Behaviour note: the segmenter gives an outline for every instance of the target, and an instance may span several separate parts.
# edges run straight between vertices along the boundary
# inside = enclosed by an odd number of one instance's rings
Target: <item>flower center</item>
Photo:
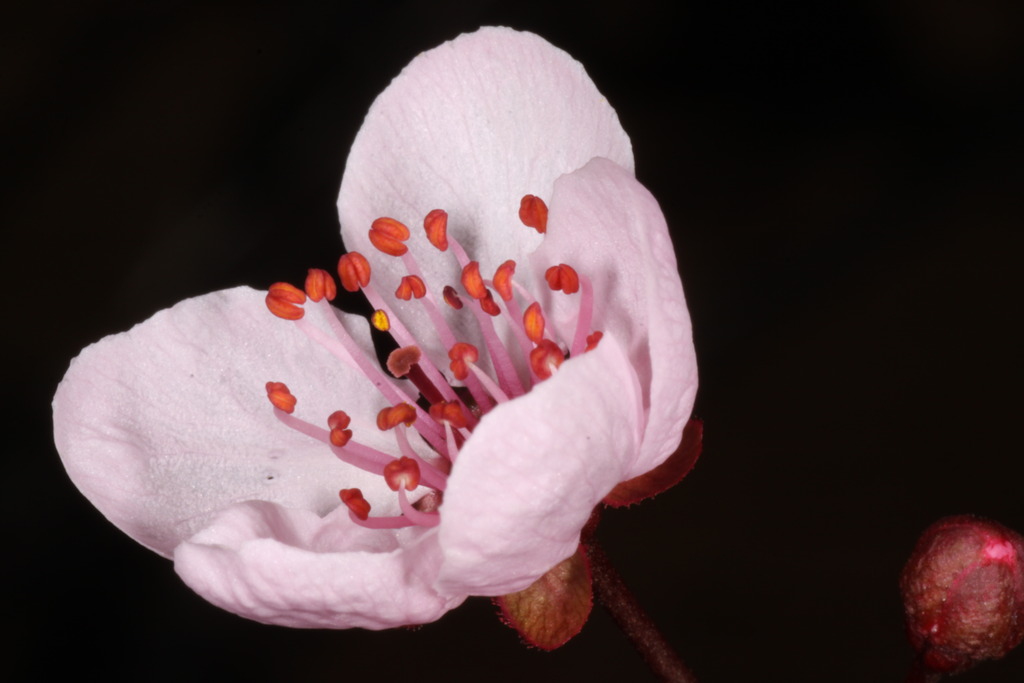
[[[520,396],[554,373],[565,359],[593,349],[603,333],[591,330],[594,296],[590,280],[567,264],[554,264],[545,271],[546,287],[579,299],[569,338],[562,338],[548,326],[541,303],[515,277],[516,263],[510,259],[501,264],[490,279],[484,278],[479,261],[471,260],[463,247],[447,231],[447,212],[436,208],[424,218],[424,232],[431,246],[454,257],[461,271],[461,293],[452,285],[443,286],[439,300],[426,284],[420,267],[409,246],[410,229],[394,218],[382,217],[372,223],[368,236],[373,246],[387,257],[400,258],[406,271],[393,295],[399,306],[422,306],[448,358],[431,358],[406,327],[389,302],[374,286],[370,261],[357,251],[341,256],[337,269],[341,287],[350,292],[361,291],[374,309],[369,321],[377,329],[390,334],[399,347],[389,355],[386,365],[392,377],[410,380],[401,387],[381,369],[372,351],[362,348],[345,329],[329,303],[337,296],[337,285],[329,272],[310,269],[303,290],[285,282],[270,286],[265,301],[271,313],[292,323],[343,362],[363,372],[391,405],[377,414],[377,429],[394,434],[394,449],[387,452],[362,443],[350,427],[351,419],[343,409],[327,415],[325,428],[294,415],[298,400],[283,382],[271,381],[265,386],[276,417],[287,426],[324,443],[341,461],[383,477],[389,488],[397,493],[401,515],[371,516],[371,506],[358,488],[342,489],[339,495],[354,522],[373,529],[437,525],[448,477],[479,419],[497,405]],[[446,305],[459,315],[472,315],[484,348],[458,339],[441,310]],[[523,224],[545,234],[548,210],[542,199],[529,194],[522,199],[519,216]],[[307,302],[321,308],[329,333],[305,318]],[[499,334],[494,322],[502,318],[512,334]],[[489,361],[489,371],[480,366],[483,353]]]

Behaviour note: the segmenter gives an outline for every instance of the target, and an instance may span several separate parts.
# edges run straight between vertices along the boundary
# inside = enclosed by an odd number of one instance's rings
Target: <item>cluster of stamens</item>
[[[389,355],[386,366],[392,377],[408,379],[415,391],[392,382],[379,366],[371,350],[363,349],[346,331],[329,303],[337,297],[337,284],[326,270],[310,269],[303,290],[287,283],[276,283],[267,290],[266,305],[273,314],[291,322],[342,361],[364,372],[391,405],[377,413],[376,426],[382,432],[393,432],[399,456],[363,444],[350,427],[351,417],[341,409],[327,416],[327,429],[293,415],[298,401],[283,382],[271,381],[265,387],[277,418],[286,425],[326,444],[340,460],[378,475],[397,493],[401,516],[370,517],[371,506],[358,488],[342,489],[339,494],[354,522],[373,529],[437,525],[447,479],[462,447],[483,415],[496,405],[522,395],[539,382],[551,377],[566,358],[595,348],[603,333],[590,330],[593,313],[593,292],[589,280],[567,264],[553,264],[544,275],[549,289],[580,298],[573,337],[560,341],[548,327],[541,305],[514,277],[516,265],[511,259],[501,264],[489,281],[481,274],[479,262],[470,260],[462,246],[447,231],[447,213],[437,208],[424,218],[424,230],[430,245],[443,252],[451,251],[461,267],[461,293],[449,284],[442,289],[440,300],[452,310],[474,315],[494,376],[480,367],[481,348],[456,338],[409,248],[410,229],[391,217],[375,219],[368,233],[371,244],[384,255],[402,259],[408,273],[400,279],[394,299],[424,307],[447,354],[447,375],[423,350],[373,284],[371,264],[360,252],[342,255],[336,268],[341,286],[348,292],[362,291],[374,309],[369,321],[378,330],[390,333],[399,347]],[[548,208],[540,198],[528,194],[521,201],[519,216],[523,224],[545,234]],[[307,302],[323,308],[330,334],[305,319]],[[508,346],[495,329],[494,319],[505,315],[516,342]],[[421,488],[425,493],[412,502],[408,494]]]

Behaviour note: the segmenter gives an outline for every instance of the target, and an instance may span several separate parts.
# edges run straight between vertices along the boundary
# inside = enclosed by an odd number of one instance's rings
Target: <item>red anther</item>
[[[407,301],[413,298],[419,299],[425,296],[426,292],[426,287],[422,279],[414,275],[407,275],[402,278],[394,296],[398,298]]]
[[[469,370],[468,364],[477,361],[479,357],[479,351],[474,345],[462,342],[458,342],[449,350],[448,355],[451,361],[450,368],[458,380],[464,380],[468,376]]]
[[[463,268],[461,278],[462,285],[469,296],[475,299],[481,299],[485,297],[488,291],[480,273],[480,264],[476,261],[471,261]]]
[[[561,290],[566,294],[573,294],[579,290],[579,277],[576,271],[572,267],[565,264],[558,264],[560,265],[549,267],[544,275],[550,288],[555,291]]]
[[[352,437],[352,430],[348,429],[351,420],[348,414],[341,410],[333,412],[329,417],[327,421],[330,432],[329,437],[332,444],[337,447],[344,447]]]
[[[275,408],[279,409],[289,414],[293,413],[297,400],[284,383],[278,382],[266,382],[266,390],[268,398]]]
[[[446,251],[448,247],[447,232],[447,223],[448,215],[443,209],[436,209],[428,213],[424,220],[424,226],[428,239],[435,247],[441,251]]]
[[[305,292],[311,300],[318,302],[325,298],[329,301],[333,301],[335,299],[337,292],[336,284],[330,274],[321,269],[309,269],[305,283]]]
[[[395,406],[382,409],[378,414],[377,419],[377,425],[380,430],[385,431],[395,428],[398,424],[405,424],[407,427],[412,425],[417,419],[416,410],[411,404],[403,402]]]
[[[564,355],[558,346],[550,340],[544,338],[530,353],[530,361],[531,367],[539,379],[546,379],[552,375],[553,369],[559,367],[564,360]]]
[[[389,371],[396,377],[404,377],[410,372],[411,368],[419,362],[422,356],[421,350],[417,346],[413,345],[412,346],[402,347],[391,352],[388,357],[386,365]]]
[[[468,426],[468,421],[462,407],[458,402],[441,401],[430,406],[429,413],[432,418],[439,423],[449,422],[454,428],[464,428]]]
[[[539,233],[545,234],[548,216],[548,209],[544,201],[533,195],[528,194],[522,198],[519,212],[519,216],[524,225],[536,229]]]
[[[513,260],[508,260],[498,267],[493,279],[494,289],[497,291],[504,301],[509,301],[513,298],[512,287],[512,277],[515,271],[516,265]]]
[[[280,282],[271,285],[268,290],[265,301],[268,308],[274,315],[287,320],[298,320],[304,316],[304,309],[299,306],[306,302],[306,295],[303,291],[288,283]]]
[[[527,337],[534,343],[538,345],[544,337],[545,321],[539,302],[534,302],[525,311],[523,317],[523,323]]]
[[[590,351],[597,347],[598,344],[603,337],[603,332],[600,331],[596,331],[586,337],[586,343],[585,352]]]
[[[457,310],[461,309],[464,305],[454,288],[450,286],[445,286],[443,290],[443,297],[446,303],[454,309]]]
[[[381,252],[394,256],[400,256],[408,252],[408,247],[403,243],[410,238],[410,231],[405,225],[394,219],[382,216],[374,221],[369,232],[370,242]]]
[[[395,460],[390,461],[384,466],[383,475],[387,484],[391,490],[396,491],[403,487],[408,491],[412,491],[419,485],[420,477],[420,471],[417,462],[411,458],[403,456]]]
[[[479,303],[483,311],[494,317],[501,315],[501,310],[495,301],[491,292],[488,290],[484,298],[480,299]]]
[[[343,287],[346,291],[355,292],[369,284],[371,275],[370,265],[366,258],[358,252],[350,252],[340,257],[337,270]]]
[[[351,489],[340,489],[339,496],[341,500],[350,510],[355,516],[361,520],[367,520],[371,507],[370,503],[366,501],[360,489],[355,488]]]
[[[338,429],[347,429],[351,422],[350,416],[344,411],[339,410],[334,412],[329,416],[327,421],[329,428],[333,430]]]

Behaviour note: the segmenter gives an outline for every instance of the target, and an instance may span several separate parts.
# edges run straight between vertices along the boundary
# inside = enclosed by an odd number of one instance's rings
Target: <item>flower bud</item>
[[[959,516],[940,519],[922,534],[901,576],[901,589],[906,613],[908,634],[923,666],[935,672],[953,673],[966,670],[982,660],[1001,658],[1024,639],[1024,573],[1021,568],[1024,557],[1024,537],[997,523],[969,516]]]

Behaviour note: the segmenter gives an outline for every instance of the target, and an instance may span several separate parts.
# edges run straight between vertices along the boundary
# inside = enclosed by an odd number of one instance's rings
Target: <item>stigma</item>
[[[364,439],[352,427],[350,413],[361,406],[340,406],[327,416],[304,416],[301,399],[288,388],[285,377],[266,382],[267,397],[276,418],[284,425],[323,443],[325,449],[347,464],[380,476],[398,501],[389,507],[400,514],[378,516],[360,488],[340,488],[338,495],[354,523],[373,529],[438,526],[443,515],[444,491],[462,449],[481,420],[496,406],[516,399],[555,374],[562,363],[597,346],[603,333],[591,328],[595,296],[589,279],[569,264],[553,262],[536,282],[521,282],[516,276],[516,261],[506,259],[491,275],[448,231],[448,214],[437,208],[423,217],[423,234],[418,236],[395,217],[380,217],[371,224],[368,235],[374,252],[342,254],[336,267],[338,281],[324,269],[309,269],[303,289],[282,281],[269,287],[265,302],[270,313],[294,325],[341,361],[357,368],[368,377],[388,404],[375,418],[376,430],[390,434],[391,447],[382,449],[367,443],[381,443],[380,438]],[[363,348],[340,323],[330,302],[337,297],[338,283],[346,292],[362,292],[373,309],[368,321],[376,329],[391,336],[397,346],[382,369],[372,348]],[[458,279],[432,291],[425,280],[415,253],[435,249],[450,258]],[[538,287],[576,299],[574,318],[564,332],[556,331],[546,317]],[[523,226],[545,235],[549,210],[543,200],[531,194],[522,198],[518,217]],[[394,291],[377,289],[372,263],[387,258],[399,259],[405,272]],[[427,339],[417,339],[401,321],[413,306],[422,308],[431,323]],[[312,322],[305,314],[312,307],[322,307],[327,329]],[[455,330],[475,329],[479,334],[472,340],[458,337]],[[444,353],[429,353],[425,349],[444,349]]]

